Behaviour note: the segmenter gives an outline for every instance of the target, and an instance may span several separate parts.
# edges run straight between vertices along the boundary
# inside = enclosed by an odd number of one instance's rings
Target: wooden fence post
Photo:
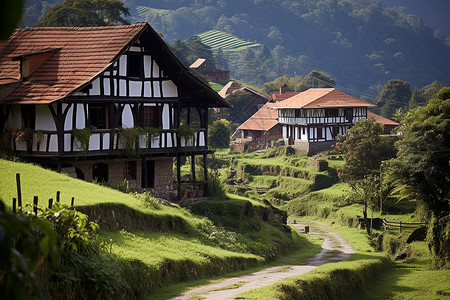
[[[402,223],[400,220],[399,225],[400,229],[400,233],[402,233]]]
[[[37,207],[38,203],[38,196],[34,196],[33,206],[33,210],[36,216],[37,216],[37,211],[38,211]]]
[[[74,203],[74,197],[72,197],[71,200],[71,206],[73,209]]]
[[[51,198],[50,197],[49,202],[48,208],[51,209],[52,209],[53,202],[53,198]]]
[[[57,191],[56,196],[56,201],[59,202],[60,202],[60,191]]]
[[[13,213],[16,213],[16,200],[18,199],[14,198],[13,199],[12,205]]]
[[[20,211],[22,208],[22,199],[21,190],[20,177],[20,173],[16,173],[16,181],[17,187],[18,199],[17,197],[18,201],[18,205]]]

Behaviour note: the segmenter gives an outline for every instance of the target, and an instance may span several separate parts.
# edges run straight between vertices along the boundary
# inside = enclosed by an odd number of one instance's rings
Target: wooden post
[[[52,209],[53,202],[53,198],[50,198],[49,201],[48,208],[51,209]]]
[[[73,209],[74,203],[74,197],[72,197],[71,200],[71,206]]]
[[[37,210],[38,200],[38,196],[34,196],[33,205],[33,210],[36,216],[37,216],[37,212],[38,208]]]
[[[56,201],[59,202],[60,202],[60,191],[57,191],[56,196]]]
[[[195,155],[192,155],[191,158],[191,171],[192,179],[195,183],[196,180],[195,171]]]
[[[181,201],[181,168],[180,164],[181,160],[180,159],[180,155],[178,151],[176,156],[177,172],[177,201]]]
[[[20,173],[16,173],[16,184],[17,184],[18,204],[19,210],[23,209],[22,208],[22,199],[21,190],[20,177]]]
[[[205,196],[209,196],[208,193],[208,180],[207,163],[207,155],[205,152],[203,155],[203,161],[204,175],[204,179],[205,183],[204,192]]]
[[[13,213],[16,213],[16,200],[18,199],[14,198],[13,199],[12,205]]]
[[[399,222],[400,228],[400,233],[402,233],[402,222],[401,221]]]

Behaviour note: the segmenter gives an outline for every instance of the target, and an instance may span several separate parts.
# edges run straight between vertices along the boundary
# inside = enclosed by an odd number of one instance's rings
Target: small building
[[[336,143],[336,137],[339,135],[345,135],[349,127],[359,120],[367,117],[367,109],[377,106],[373,104],[348,95],[334,88],[312,88],[275,104],[269,108],[278,111],[278,122],[282,128],[282,137],[287,145],[293,145],[299,153],[307,155],[312,155],[328,149]]]
[[[226,97],[242,87],[238,82],[232,80],[228,82],[218,93],[222,98],[226,98]]]
[[[97,27],[35,27],[16,30],[7,41],[0,41],[0,131],[3,137],[10,137],[5,146],[13,150],[16,154],[60,171],[65,171],[81,179],[121,183],[125,178],[135,190],[148,190],[155,196],[168,198],[174,194],[173,175],[173,162],[177,162],[177,181],[175,193],[179,200],[181,193],[180,160],[182,156],[202,156],[205,165],[208,152],[207,143],[208,109],[216,107],[229,107],[228,103],[208,86],[195,77],[174,55],[158,34],[146,22],[132,25]],[[195,181],[195,172],[192,176]]]
[[[277,120],[278,115],[276,110],[270,109],[276,103],[268,102],[265,105],[238,127],[233,136],[235,138],[232,142],[230,148],[231,151],[237,151],[242,152],[249,151],[262,150],[268,148],[271,142],[281,139],[281,126]]]
[[[191,64],[190,68],[196,70],[207,78],[207,80],[212,81],[229,81],[229,71],[227,70],[221,70],[216,67],[213,63],[207,60],[202,58],[198,58],[193,64]]]
[[[396,127],[400,125],[400,124],[394,121],[381,116],[369,111],[367,113],[367,118],[373,118],[378,123],[380,123],[384,125],[384,134],[392,134],[395,132],[393,132]]]
[[[272,94],[272,100],[275,102],[280,102],[285,100],[298,94],[300,93],[298,92],[287,92],[286,89],[287,85],[286,83],[282,83],[280,86],[279,92],[278,93],[274,92]]]

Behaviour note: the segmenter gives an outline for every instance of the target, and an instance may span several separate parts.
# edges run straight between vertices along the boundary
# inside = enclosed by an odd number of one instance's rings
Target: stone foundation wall
[[[136,161],[136,179],[127,179],[131,189],[138,192],[142,192],[145,190],[149,191],[154,197],[169,199],[173,196],[173,157],[168,157],[166,158],[152,158],[155,162],[155,180],[154,188],[143,189],[141,186],[142,178],[142,163],[141,159],[134,160],[130,159],[116,159],[87,161],[78,161],[73,163],[73,167],[80,169],[83,173],[86,181],[90,182],[94,180],[93,175],[93,165],[97,163],[103,163],[108,165],[108,181],[112,183],[122,183],[125,179],[124,175],[125,163],[128,161]]]
[[[297,153],[297,154],[311,156],[323,151],[329,150],[333,147],[332,146],[336,144],[336,141],[316,142],[313,143],[301,140],[295,140],[293,146]]]

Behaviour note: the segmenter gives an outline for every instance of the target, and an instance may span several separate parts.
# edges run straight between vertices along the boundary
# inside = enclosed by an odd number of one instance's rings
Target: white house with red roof
[[[358,121],[367,117],[367,109],[376,107],[376,105],[348,95],[334,88],[312,88],[308,90],[282,101],[276,103],[270,108],[278,110],[278,122],[282,127],[282,137],[288,145],[293,145],[300,153],[313,154],[325,150],[335,143],[337,135],[345,135],[348,128]]]
[[[76,174],[79,178],[120,183],[126,178],[134,188],[150,190],[156,197],[168,197],[173,191],[172,169],[174,159],[177,160],[177,194],[179,199],[181,191],[180,157],[201,155],[205,164],[208,152],[207,141],[208,109],[214,107],[229,107],[228,103],[208,86],[196,78],[173,54],[158,34],[146,22],[133,25],[77,28],[71,27],[35,27],[16,30],[7,41],[0,41],[0,129],[3,137],[14,135],[5,144],[17,154],[58,170]],[[183,135],[183,128],[193,130],[194,139],[189,135]],[[87,140],[79,135],[80,130],[88,134]],[[139,134],[132,136],[132,127]]]

